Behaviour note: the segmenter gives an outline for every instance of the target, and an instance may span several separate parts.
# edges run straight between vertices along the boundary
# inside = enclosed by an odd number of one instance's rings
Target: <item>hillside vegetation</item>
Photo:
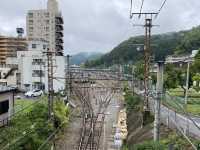
[[[163,60],[167,55],[176,54],[181,54],[190,53],[192,50],[199,49],[200,45],[200,26],[196,27],[191,29],[191,30],[176,32],[167,33],[163,34],[153,35],[151,41],[152,45],[152,49],[155,60]],[[137,37],[132,37],[125,41],[121,43],[110,52],[95,60],[85,62],[85,66],[90,67],[96,67],[106,65],[106,66],[110,66],[114,64],[121,64],[134,63],[142,59],[143,57],[143,51],[141,45],[139,49],[137,44],[143,44],[144,42],[144,36],[135,36]]]
[[[80,64],[87,62],[85,61],[89,61],[97,59],[101,57],[103,55],[101,53],[93,52],[89,53],[91,52],[83,52],[73,55],[71,59],[70,60],[70,64],[75,65],[73,64],[78,65],[82,65]]]

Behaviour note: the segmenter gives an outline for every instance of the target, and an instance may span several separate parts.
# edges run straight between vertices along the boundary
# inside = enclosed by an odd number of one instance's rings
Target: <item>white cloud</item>
[[[129,17],[130,0],[63,0],[59,0],[60,6],[64,17],[65,25],[65,53],[74,53],[82,51],[99,51],[105,52],[110,50],[120,42],[127,39],[128,37],[133,36],[144,33],[144,30],[141,28],[133,28],[132,25],[134,23],[143,23],[143,20],[137,20],[137,18],[131,21]],[[187,29],[200,24],[199,14],[198,13],[200,6],[200,2],[196,0],[168,0],[166,4],[158,18],[153,22],[158,25],[159,23],[160,27],[152,29],[154,33],[160,33],[185,29]],[[26,12],[30,9],[40,9],[46,7],[46,0],[1,0],[0,11],[0,34],[16,35],[15,32],[15,28],[20,26],[25,27]],[[163,0],[145,0],[143,11],[152,11],[158,10]],[[133,10],[138,11],[140,7],[141,0],[133,0],[134,4]]]

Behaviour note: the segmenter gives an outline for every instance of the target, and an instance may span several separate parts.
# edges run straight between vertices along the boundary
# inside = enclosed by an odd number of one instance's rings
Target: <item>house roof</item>
[[[5,86],[0,85],[0,94],[10,92],[16,91],[16,88]]]

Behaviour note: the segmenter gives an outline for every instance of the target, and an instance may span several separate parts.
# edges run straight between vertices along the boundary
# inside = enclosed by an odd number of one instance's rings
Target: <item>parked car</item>
[[[21,96],[20,95],[16,95],[15,98],[17,99],[21,99]]]
[[[43,95],[43,91],[41,90],[31,90],[33,91],[29,91],[25,93],[25,96],[28,97],[37,97]]]

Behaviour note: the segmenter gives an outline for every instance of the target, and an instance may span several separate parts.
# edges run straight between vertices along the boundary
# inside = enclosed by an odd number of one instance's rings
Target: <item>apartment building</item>
[[[17,85],[17,80],[18,66],[16,65],[10,65],[4,64],[0,64],[0,86],[5,86],[10,85],[8,86],[16,87]]]
[[[6,62],[6,58],[9,57],[16,57],[17,55],[17,51],[26,51],[27,49],[27,42],[25,38],[18,37],[14,37],[0,36],[0,64],[5,64]]]
[[[47,62],[47,58],[45,52],[47,51],[49,43],[46,41],[42,39],[33,39],[27,42],[29,43],[28,47],[28,51],[18,51],[17,53],[17,57],[15,58],[7,58],[7,62],[6,60],[7,65],[17,65],[18,67],[18,71],[15,77],[17,80],[17,85],[19,89],[23,91],[27,91],[35,89],[41,89],[47,92],[48,90],[48,81]],[[54,76],[64,78],[65,76],[65,57],[63,56],[55,56],[54,54],[53,61]],[[56,92],[65,88],[65,79],[61,79],[59,80],[60,81],[56,80],[53,81],[54,85],[54,89]]]
[[[9,118],[14,112],[14,95],[15,89],[13,88],[8,87],[4,86],[1,86],[0,84],[0,127],[1,127],[8,124]]]
[[[47,9],[37,10],[29,10],[27,14],[26,25],[27,23],[27,33],[28,39],[43,39],[49,42],[49,48],[58,56],[63,56],[63,28],[63,18],[61,14],[61,12],[59,12],[57,0],[48,0],[47,5]]]

